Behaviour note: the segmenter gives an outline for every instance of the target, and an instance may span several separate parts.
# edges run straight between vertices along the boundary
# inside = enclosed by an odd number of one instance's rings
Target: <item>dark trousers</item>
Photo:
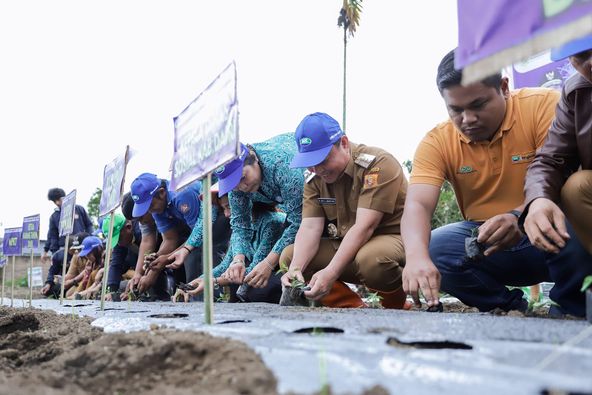
[[[217,266],[222,260],[228,248],[231,233],[229,220],[224,215],[219,214],[216,220],[212,225],[212,251],[213,267]],[[186,278],[186,282],[188,283],[203,274],[202,254],[203,248],[199,247],[194,249],[187,257],[184,262]]]
[[[523,292],[519,289],[510,290],[505,286],[528,286],[551,280],[556,283],[550,293],[551,299],[560,305],[565,312],[580,316],[584,315],[584,295],[580,292],[574,275],[583,267],[590,264],[588,255],[569,225],[568,229],[572,238],[558,254],[545,253],[532,246],[526,236],[513,248],[495,253],[488,257],[472,260],[465,258],[464,238],[471,237],[472,229],[481,226],[480,222],[465,221],[447,225],[432,231],[429,249],[431,258],[442,276],[441,289],[456,297],[467,305],[476,307],[481,311],[488,311],[498,307],[504,310],[523,309],[526,303],[523,299]]]

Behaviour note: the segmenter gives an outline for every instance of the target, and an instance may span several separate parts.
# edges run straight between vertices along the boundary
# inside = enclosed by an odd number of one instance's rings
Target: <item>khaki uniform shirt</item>
[[[326,219],[327,234],[333,238],[342,238],[355,223],[357,208],[363,208],[375,210],[384,213],[383,218],[373,234],[400,234],[400,221],[402,216],[407,187],[407,181],[399,162],[389,153],[379,148],[371,147],[350,143],[351,156],[344,172],[337,181],[331,184],[327,184],[319,177],[314,177],[305,184],[303,202],[303,218],[322,217]]]

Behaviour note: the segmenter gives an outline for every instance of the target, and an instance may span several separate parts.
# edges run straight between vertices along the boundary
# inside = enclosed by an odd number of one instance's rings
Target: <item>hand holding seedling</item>
[[[246,270],[244,261],[234,260],[223,275],[223,277],[229,281],[230,283],[241,284],[244,282],[245,274]]]
[[[510,213],[505,213],[494,216],[483,223],[479,228],[479,233],[477,239],[479,243],[487,246],[483,254],[489,256],[495,252],[504,250],[514,246],[520,241],[523,236],[518,225],[518,218],[514,215]]]
[[[337,273],[329,266],[315,273],[312,277],[308,285],[311,289],[309,291],[305,291],[304,294],[306,298],[314,300],[318,300],[329,294],[334,283],[338,277]]]
[[[268,265],[266,261],[262,261],[257,264],[249,274],[245,277],[244,282],[255,288],[264,288],[267,284],[270,277],[272,273],[272,268]]]
[[[300,269],[295,267],[290,267],[287,271],[281,278],[281,282],[284,287],[288,287],[292,286],[292,281],[296,280],[302,283],[306,283]]]
[[[168,263],[165,268],[172,269],[177,269],[184,265],[184,261],[189,254],[189,251],[184,245],[172,253],[168,257]]]

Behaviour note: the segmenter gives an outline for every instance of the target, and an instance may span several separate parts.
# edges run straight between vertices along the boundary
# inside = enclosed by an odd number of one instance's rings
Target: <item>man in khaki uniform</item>
[[[294,244],[283,250],[280,261],[289,264],[289,270],[282,278],[283,286],[289,286],[294,278],[302,281],[309,280],[310,291],[304,292],[308,299],[319,300],[327,296],[338,280],[355,284],[362,284],[381,295],[383,306],[387,308],[402,308],[405,303],[405,295],[402,289],[401,276],[405,256],[400,231],[400,226],[407,186],[407,182],[399,162],[389,153],[381,149],[351,143],[336,121],[325,113],[314,113],[305,117],[298,127],[295,134],[298,152],[292,160],[291,167],[306,167],[312,174],[306,178],[303,201],[303,218]]]

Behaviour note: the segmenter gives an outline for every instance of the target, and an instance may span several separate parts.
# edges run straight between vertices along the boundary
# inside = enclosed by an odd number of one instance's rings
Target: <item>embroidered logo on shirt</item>
[[[376,156],[370,154],[363,153],[359,155],[355,158],[354,162],[364,168],[368,168],[373,161],[375,160]]]
[[[534,157],[535,156],[535,152],[529,152],[531,153],[521,154],[515,154],[511,156],[511,160],[513,164],[518,163],[530,162]]]
[[[317,198],[319,204],[322,205],[336,205],[336,199],[334,198]]]
[[[364,177],[364,189],[371,188],[377,185],[378,183],[378,174],[369,174]]]
[[[370,172],[368,173],[373,173],[378,172],[380,171],[380,167],[374,167],[368,171]]]
[[[300,139],[300,145],[303,146],[307,146],[311,144],[312,142],[312,140],[308,137],[304,137]]]
[[[186,214],[189,210],[190,209],[189,204],[185,203],[183,203],[182,205],[181,203],[179,210],[180,208],[180,211],[184,214]]]
[[[457,173],[460,174],[467,174],[472,173],[477,171],[470,166],[462,166],[458,169]]]
[[[309,183],[315,176],[317,174],[308,170],[306,170],[303,172],[304,180],[305,178],[305,183]]]

